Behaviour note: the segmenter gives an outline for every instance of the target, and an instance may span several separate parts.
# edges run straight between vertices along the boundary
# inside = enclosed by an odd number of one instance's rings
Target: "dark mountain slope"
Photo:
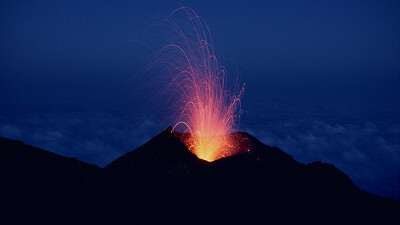
[[[1,210],[9,219],[16,214],[18,219],[49,224],[215,224],[389,224],[398,224],[400,220],[400,202],[379,197],[360,190],[352,182],[348,176],[332,165],[319,162],[304,164],[297,162],[289,155],[276,147],[272,148],[263,144],[249,134],[243,133],[232,134],[238,139],[238,146],[245,146],[243,153],[211,162],[207,162],[199,159],[189,151],[169,128],[161,133],[139,148],[120,157],[103,169],[25,145],[20,142],[0,138],[0,154],[5,155],[1,159]],[[251,150],[247,151],[250,142]]]
[[[145,177],[148,173],[154,175],[164,175],[163,173],[167,174],[172,171],[177,172],[181,169],[186,172],[186,168],[206,163],[205,161],[199,159],[189,151],[183,143],[171,133],[172,128],[170,127],[165,130],[137,149],[121,156],[104,168],[109,171],[116,171],[128,174],[139,173],[139,176],[146,172]]]
[[[58,222],[58,224],[71,223],[78,220],[85,221],[88,215],[93,214],[99,210],[98,206],[98,193],[104,192],[99,186],[102,169],[98,167],[84,163],[72,158],[67,158],[38,148],[32,147],[21,142],[4,138],[0,138],[0,178],[1,182],[0,189],[0,207],[1,211],[0,224],[17,224],[24,223],[28,221],[34,221],[47,224]]]
[[[190,153],[180,141],[168,129],[138,149],[120,157],[105,168],[110,180],[118,179],[123,181],[112,187],[115,199],[119,199],[120,211],[125,211],[124,220],[138,220],[156,223],[164,222],[181,223],[188,221],[197,224],[214,222],[223,223],[258,223],[287,224],[291,223],[334,224],[357,224],[361,223],[396,224],[400,219],[400,204],[393,200],[381,198],[358,189],[352,182],[349,177],[331,164],[316,162],[309,164],[298,163],[289,155],[276,147],[272,148],[263,144],[249,134],[241,133],[239,137],[246,137],[252,142],[252,150],[231,157],[220,159],[211,163],[198,159]]]

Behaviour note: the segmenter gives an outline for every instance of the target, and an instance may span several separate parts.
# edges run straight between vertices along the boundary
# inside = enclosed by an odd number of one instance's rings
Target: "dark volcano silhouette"
[[[400,220],[400,202],[380,197],[361,190],[353,184],[349,177],[331,164],[318,162],[303,164],[296,161],[282,150],[265,145],[247,133],[232,134],[243,139],[238,139],[238,145],[251,143],[252,149],[239,154],[212,162],[207,162],[198,158],[190,152],[169,128],[139,148],[121,156],[103,169],[73,159],[67,158],[5,138],[0,138],[1,200],[1,224],[31,223],[54,224],[237,224],[398,224]]]

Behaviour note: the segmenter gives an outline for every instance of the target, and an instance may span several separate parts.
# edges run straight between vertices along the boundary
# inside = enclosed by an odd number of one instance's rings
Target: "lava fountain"
[[[230,134],[238,129],[238,125],[241,112],[241,97],[245,87],[238,82],[238,73],[234,72],[232,77],[228,78],[227,68],[220,65],[215,54],[209,29],[199,16],[190,8],[182,7],[172,12],[165,20],[171,27],[177,38],[162,48],[157,54],[158,62],[164,65],[164,71],[172,79],[167,86],[168,95],[175,96],[176,109],[174,130],[182,131],[180,138],[187,148],[199,158],[210,161],[236,154],[238,150],[235,146],[235,141]]]

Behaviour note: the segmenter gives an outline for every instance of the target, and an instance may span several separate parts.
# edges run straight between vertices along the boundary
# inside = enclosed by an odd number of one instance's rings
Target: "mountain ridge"
[[[0,219],[9,224],[13,224],[13,219],[23,223],[26,218],[46,224],[60,223],[65,224],[126,224],[135,222],[139,224],[182,223],[202,224],[209,223],[257,224],[271,223],[287,224],[291,223],[334,224],[340,223],[349,224],[367,223],[396,224],[400,219],[400,202],[371,194],[359,189],[348,176],[332,164],[317,162],[305,164],[298,162],[281,149],[265,145],[249,134],[245,133],[234,134],[246,141],[251,140],[252,148],[239,154],[209,162],[199,159],[187,149],[171,129],[168,128],[138,148],[119,157],[104,168],[101,168],[26,145],[19,141],[0,138],[1,168],[2,191],[0,197],[3,201],[1,208],[5,215]],[[27,215],[27,217],[14,217],[18,214]],[[32,157],[33,151],[38,156]]]

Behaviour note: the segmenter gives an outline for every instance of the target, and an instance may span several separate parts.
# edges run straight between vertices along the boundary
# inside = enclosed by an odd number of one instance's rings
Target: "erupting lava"
[[[162,60],[158,61],[165,65],[166,70],[172,77],[172,82],[169,83],[168,90],[172,92],[172,95],[177,96],[178,106],[178,111],[176,115],[176,123],[173,129],[184,130],[180,138],[187,148],[200,158],[209,161],[213,161],[220,158],[229,156],[238,152],[234,142],[229,134],[237,130],[237,124],[241,113],[240,104],[240,99],[244,90],[244,86],[239,85],[237,75],[228,80],[226,67],[220,66],[214,52],[211,37],[208,27],[203,23],[198,15],[191,8],[182,7],[172,12],[166,21],[172,25],[172,29],[178,34],[178,38],[171,44],[164,46],[157,55]],[[183,21],[179,16],[183,13],[184,17]],[[236,94],[232,92],[236,90]]]

